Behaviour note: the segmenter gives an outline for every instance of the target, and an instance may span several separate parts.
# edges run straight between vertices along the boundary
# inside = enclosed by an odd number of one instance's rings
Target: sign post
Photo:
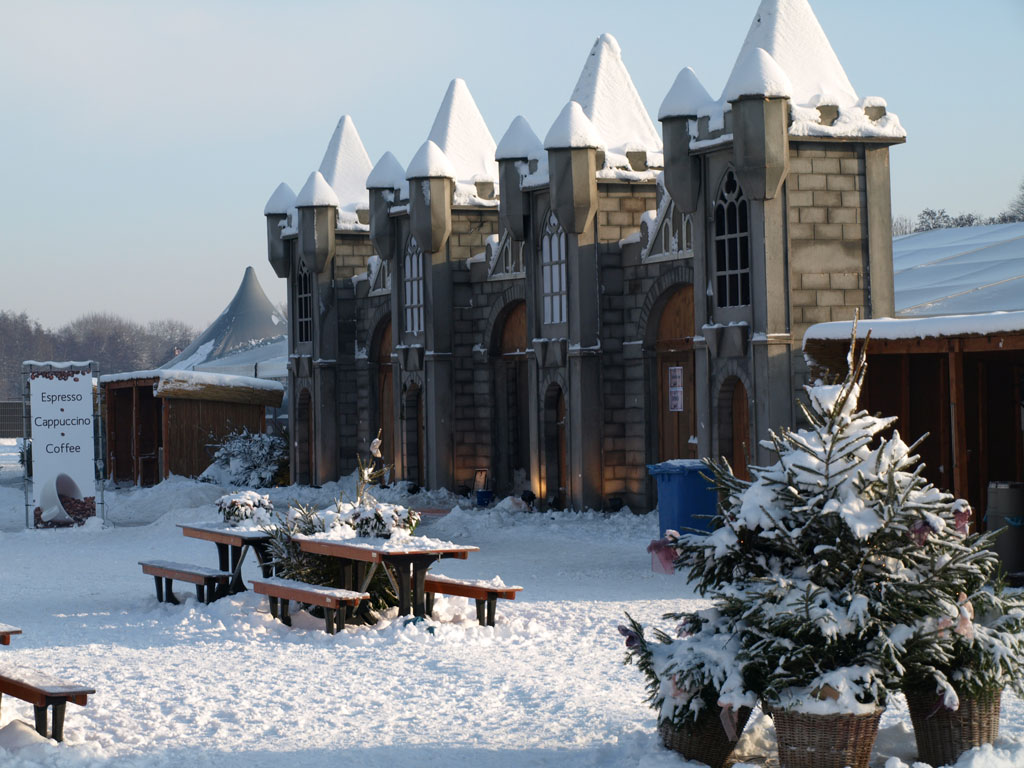
[[[25,380],[26,454],[31,453],[31,462],[25,461],[26,526],[31,527],[57,527],[83,524],[87,519],[96,515],[98,506],[104,520],[101,461],[97,461],[102,436],[99,400],[93,389],[97,368],[93,362],[27,362],[22,364]],[[31,463],[31,483],[27,480]]]

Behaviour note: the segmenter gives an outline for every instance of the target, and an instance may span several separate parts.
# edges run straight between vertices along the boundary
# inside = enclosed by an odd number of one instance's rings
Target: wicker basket
[[[712,708],[701,713],[695,722],[689,720],[683,728],[674,727],[669,721],[660,721],[658,728],[659,732],[666,747],[682,754],[686,759],[705,763],[712,768],[723,768],[736,743],[735,741],[730,741],[721,722],[719,710]],[[741,734],[751,714],[751,708],[743,707],[739,710],[736,729],[737,735]]]
[[[781,710],[767,710],[775,724],[781,768],[868,768],[883,709],[879,708],[872,713],[859,715],[851,714],[810,714]]]
[[[920,760],[936,766],[954,763],[962,753],[976,746],[993,743],[998,735],[999,725],[1001,690],[989,691],[973,697],[961,696],[959,709],[955,711],[947,709],[934,689],[913,689],[904,692],[913,726]]]

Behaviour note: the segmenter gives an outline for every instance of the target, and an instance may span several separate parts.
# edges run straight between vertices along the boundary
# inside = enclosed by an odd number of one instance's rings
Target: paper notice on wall
[[[29,379],[31,415],[32,461],[32,504],[35,525],[45,527],[79,524],[96,514],[95,493],[94,416],[92,376],[90,371],[57,370],[31,373]]]
[[[681,366],[670,366],[668,369],[668,410],[671,412],[682,412],[684,408],[683,369]]]

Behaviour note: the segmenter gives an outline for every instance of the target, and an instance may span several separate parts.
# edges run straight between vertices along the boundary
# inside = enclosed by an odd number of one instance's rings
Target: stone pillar
[[[664,184],[674,203],[684,213],[692,213],[697,210],[700,191],[701,165],[699,156],[690,153],[690,144],[689,121],[697,119],[695,115],[674,117],[662,119],[664,146]]]
[[[412,233],[424,255],[424,321],[425,343],[423,370],[424,382],[423,403],[426,425],[425,474],[427,485],[432,488],[454,487],[454,462],[452,396],[454,389],[452,357],[453,326],[452,275],[448,251],[448,240],[451,233],[451,210],[454,180],[446,177],[410,178],[410,220]]]

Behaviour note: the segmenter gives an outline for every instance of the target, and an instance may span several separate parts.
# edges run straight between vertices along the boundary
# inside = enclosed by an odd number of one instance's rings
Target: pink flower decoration
[[[958,499],[954,504],[954,517],[956,530],[963,535],[969,534],[970,525],[973,515],[973,511],[969,503],[963,499]]]

